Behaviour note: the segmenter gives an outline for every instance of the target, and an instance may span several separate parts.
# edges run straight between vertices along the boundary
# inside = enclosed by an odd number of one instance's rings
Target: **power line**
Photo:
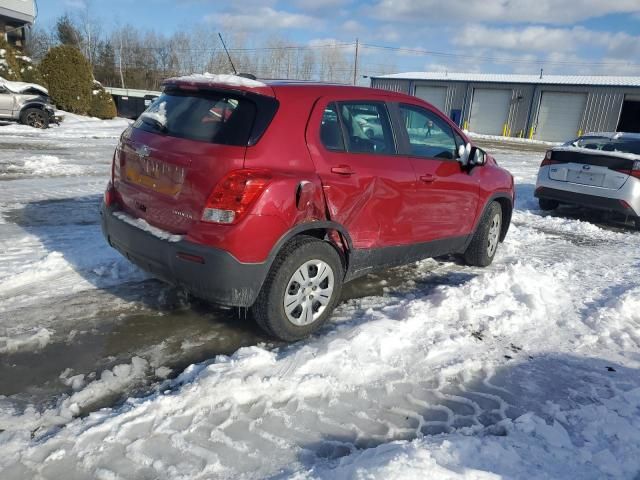
[[[267,47],[228,48],[228,52],[253,52],[268,51],[291,50],[304,50],[340,48],[351,48],[356,46],[355,42],[349,43],[333,43],[313,45],[287,45]],[[135,50],[145,50],[164,51],[169,49],[173,52],[207,53],[217,53],[222,51],[222,49],[216,48],[204,49],[182,48],[174,48],[167,46],[163,47],[135,47]]]

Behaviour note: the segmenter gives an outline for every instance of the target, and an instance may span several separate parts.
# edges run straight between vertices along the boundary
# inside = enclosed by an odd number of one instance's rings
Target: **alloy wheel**
[[[39,112],[32,112],[28,114],[27,119],[27,124],[32,127],[37,128],[44,128],[45,122],[45,118],[43,114]]]

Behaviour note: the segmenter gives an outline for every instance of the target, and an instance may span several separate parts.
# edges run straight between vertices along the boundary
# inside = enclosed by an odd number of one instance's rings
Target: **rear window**
[[[597,136],[583,136],[572,142],[568,142],[567,146],[574,146],[582,148],[590,149],[609,152],[619,152],[640,155],[640,139],[619,137],[621,138],[612,138]]]
[[[198,141],[225,145],[246,146],[249,140],[256,116],[256,105],[252,101],[242,97],[219,92],[201,92],[195,93],[176,91],[162,93],[134,123],[134,127],[147,131],[175,137]]]

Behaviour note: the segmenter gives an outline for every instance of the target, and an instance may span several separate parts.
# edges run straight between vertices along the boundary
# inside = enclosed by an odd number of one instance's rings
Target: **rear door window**
[[[345,149],[341,126],[338,117],[337,106],[333,103],[326,107],[322,118],[320,130],[321,141],[327,149],[337,151],[344,151]]]
[[[396,153],[395,144],[388,112],[384,102],[345,102],[339,104],[340,114],[345,131],[348,151],[352,153],[364,153],[388,155]]]
[[[399,106],[403,122],[409,140],[410,154],[414,156],[430,158],[447,159],[454,160],[456,157],[456,141],[451,127],[435,113],[421,107],[403,104]]]
[[[251,101],[241,97],[219,92],[201,92],[195,93],[187,92],[173,91],[164,93],[153,102],[134,124],[135,128],[180,138],[224,145],[246,146],[249,139],[256,115],[256,105]]]

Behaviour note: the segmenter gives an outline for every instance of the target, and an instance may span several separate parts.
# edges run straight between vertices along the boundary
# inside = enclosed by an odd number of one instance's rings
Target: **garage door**
[[[446,98],[447,92],[447,87],[418,86],[416,86],[414,95],[431,104],[435,107],[443,113],[445,109]]]
[[[474,89],[470,119],[468,127],[471,132],[490,135],[503,135],[504,126],[508,118],[512,94],[512,90],[488,89]]]
[[[536,139],[551,141],[565,141],[573,139],[577,136],[580,125],[585,109],[587,98],[587,94],[582,94],[558,92],[543,92],[540,105],[535,136]]]

